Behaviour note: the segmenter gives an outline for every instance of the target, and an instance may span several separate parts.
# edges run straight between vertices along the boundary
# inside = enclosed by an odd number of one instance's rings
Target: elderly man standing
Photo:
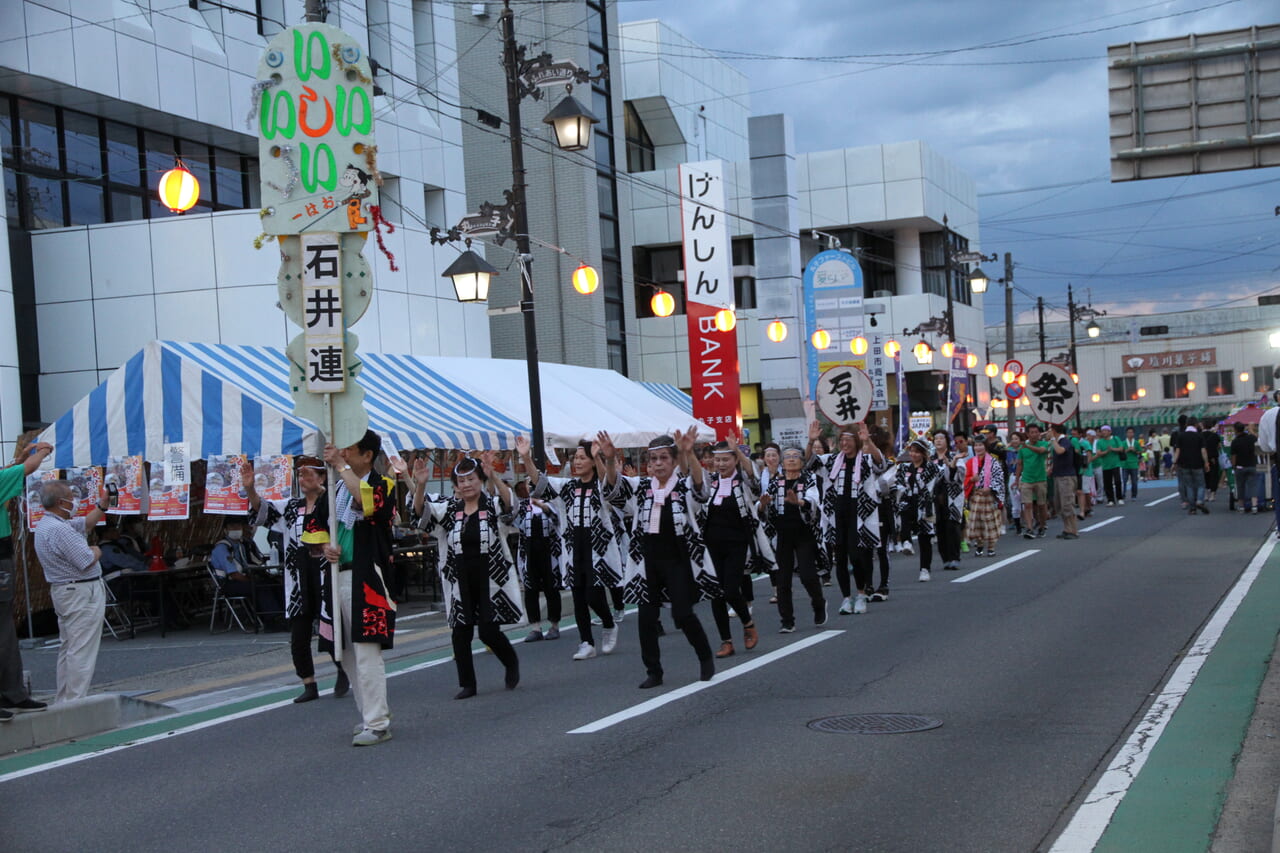
[[[72,518],[77,506],[70,486],[63,481],[44,482],[41,491],[41,502],[46,514],[35,529],[35,550],[51,589],[51,596],[58,619],[61,644],[57,661],[57,691],[54,702],[59,703],[88,696],[100,645],[105,609],[105,594],[99,562],[100,550],[87,544],[87,533],[106,515],[102,494],[96,507],[84,518]]]
[[[52,446],[46,443],[37,443],[28,448],[26,460],[0,470],[0,705],[0,721],[10,719],[15,712],[30,712],[44,710],[46,705],[31,698],[23,681],[23,669],[12,609],[15,583],[12,536],[7,505],[8,501],[22,493],[26,477],[35,472],[52,451]]]

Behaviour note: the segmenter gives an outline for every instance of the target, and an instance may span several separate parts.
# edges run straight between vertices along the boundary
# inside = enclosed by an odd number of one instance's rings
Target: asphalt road
[[[719,662],[722,673],[807,638],[809,647],[589,735],[568,732],[655,697],[635,687],[643,677],[633,615],[625,621],[617,654],[573,663],[576,635],[519,648],[524,681],[516,691],[503,691],[501,667],[490,655],[477,658],[481,695],[458,703],[451,661],[390,680],[394,740],[362,751],[348,746],[356,715],[350,699],[278,708],[0,784],[0,836],[7,851],[394,849],[399,850],[724,850],[1029,851],[1047,847],[1184,650],[1264,540],[1268,518],[1229,514],[1219,502],[1210,516],[1187,517],[1172,500],[1150,508],[1142,505],[1172,491],[1164,483],[1123,508],[1100,509],[1090,523],[1122,517],[1069,543],[1053,539],[1004,539],[998,561],[1031,549],[1039,552],[964,584],[950,582],[997,561],[965,557],[960,573],[936,571],[930,584],[916,582],[916,557],[895,556],[891,599],[863,616],[836,617],[836,587],[825,640],[802,614],[796,634],[782,636],[762,582],[755,607],[763,638],[756,650]],[[926,732],[887,735],[828,734],[807,728],[808,721],[829,715],[892,712],[928,715],[944,724]],[[695,680],[697,663],[682,635],[663,639],[667,693]],[[708,607],[699,605],[703,625],[716,636]]]

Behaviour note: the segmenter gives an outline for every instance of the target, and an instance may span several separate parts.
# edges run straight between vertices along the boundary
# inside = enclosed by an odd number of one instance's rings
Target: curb
[[[0,726],[0,754],[9,754],[101,733],[134,723],[176,713],[175,709],[168,706],[134,698],[124,694],[97,694],[85,698],[56,704],[43,711],[16,714],[11,721]]]

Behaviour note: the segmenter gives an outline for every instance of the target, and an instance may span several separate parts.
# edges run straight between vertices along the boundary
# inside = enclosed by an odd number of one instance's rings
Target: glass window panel
[[[603,130],[611,131],[611,114],[608,95],[593,87],[590,110],[601,123],[593,126],[593,131]]]
[[[13,125],[11,109],[12,105],[12,99],[0,94],[0,152],[6,161],[11,160],[14,154],[13,149]]]
[[[616,216],[616,210],[614,202],[613,181],[609,176],[603,175],[597,175],[597,182],[599,209],[601,215],[610,216]]]
[[[145,154],[144,167],[146,171],[146,186],[154,192],[158,187],[159,180],[165,172],[173,167],[177,153],[177,146],[173,137],[156,133],[146,132],[144,136]]]
[[[64,110],[64,145],[67,174],[96,178],[102,174],[101,148],[97,118]]]
[[[600,168],[611,172],[614,164],[612,142],[612,137],[608,134],[599,130],[598,125],[596,130],[593,134],[593,143],[596,162]]]
[[[22,162],[27,165],[40,167],[52,170],[59,170],[58,147],[55,111],[52,107],[23,100],[19,102],[19,117],[18,140]]]
[[[215,168],[216,198],[218,207],[244,208],[243,175],[241,171],[243,158],[233,152],[215,149]]]
[[[619,250],[616,225],[613,220],[605,219],[600,220],[601,246],[602,255],[617,257],[619,254]]]
[[[67,182],[70,216],[69,225],[88,225],[101,223],[105,221],[104,203],[102,186],[96,184],[72,180]]]
[[[605,46],[604,39],[603,28],[604,26],[603,15],[598,12],[590,9],[587,17],[588,39],[589,43],[601,47]]]
[[[1273,383],[1273,372],[1274,368],[1270,366],[1255,366],[1251,372],[1250,379],[1255,393],[1263,393],[1271,390]]]
[[[107,121],[105,145],[107,152],[107,163],[108,177],[111,182],[136,187],[144,183],[141,178],[141,165],[138,147],[138,132],[136,128]]]
[[[18,177],[12,169],[4,168],[4,189],[7,221],[13,226],[18,226],[20,213],[18,203],[19,193]]]
[[[623,299],[622,286],[621,266],[618,261],[606,259],[602,261],[601,267],[603,294],[607,299]]]
[[[22,185],[26,209],[26,221],[22,224],[29,230],[63,227],[65,225],[63,211],[63,183],[59,180],[27,175],[22,177]]]
[[[611,340],[617,340],[621,338],[623,327],[623,306],[621,302],[611,299],[605,301],[606,337]]]
[[[144,216],[143,196],[119,192],[111,192],[110,197],[110,219],[114,222],[143,220]]]
[[[183,141],[180,155],[183,162],[199,183],[199,201],[212,203],[213,193],[213,179],[208,147],[187,141]]]
[[[246,207],[251,209],[261,207],[260,188],[260,175],[258,162],[256,158],[247,158],[247,179],[248,197]]]
[[[608,348],[609,368],[626,376],[627,371],[626,366],[625,351],[621,343],[609,343]]]
[[[608,62],[607,57],[603,51],[594,47],[589,48],[588,68],[593,74],[597,73],[598,66],[604,64],[607,68]],[[607,80],[601,84],[607,86]]]

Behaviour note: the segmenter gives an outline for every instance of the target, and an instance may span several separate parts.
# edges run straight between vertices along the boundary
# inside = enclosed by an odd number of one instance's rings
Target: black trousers
[[[894,537],[896,533],[892,508],[888,505],[882,503],[879,509],[879,516],[881,524],[881,543],[877,551],[880,574],[880,582],[878,588],[886,591],[889,585],[890,565],[887,546],[890,539]]]
[[[546,538],[530,538],[528,545],[524,598],[528,618],[531,624],[541,623],[540,595],[546,595],[548,618],[553,625],[558,625],[562,615],[561,595],[553,569],[550,550]]]
[[[590,531],[582,528],[575,528],[573,535],[573,585],[572,594],[575,620],[581,641],[595,646],[590,616],[593,611],[600,617],[603,629],[613,629],[614,621],[604,587],[596,585],[596,574],[593,563],[594,556],[590,544]]]
[[[471,644],[477,629],[480,639],[506,668],[517,666],[518,660],[515,650],[495,621],[489,596],[487,567],[485,559],[473,560],[463,559],[459,587],[462,613],[456,614],[458,623],[452,630],[452,644],[459,686],[465,688],[475,688],[476,680]]]
[[[810,597],[815,616],[821,613],[824,606],[824,594],[817,572],[817,544],[810,530],[802,526],[795,529],[780,527],[778,531],[776,554],[776,579],[779,616],[782,626],[793,628],[795,624],[792,583],[793,574],[798,574],[803,587]]]
[[[314,678],[315,673],[311,642],[314,631],[314,624],[320,613],[320,572],[327,571],[328,563],[305,560],[299,574],[301,609],[296,616],[289,618],[291,655],[297,676],[302,679]],[[335,662],[338,670],[342,672],[342,664]],[[329,654],[332,661],[333,655],[332,649]]]
[[[694,610],[697,592],[690,564],[682,549],[678,547],[679,553],[667,555],[646,553],[645,568],[650,602],[660,602],[664,590],[672,605],[672,615],[676,628],[682,630],[700,662],[711,659],[712,653],[707,637]],[[658,622],[661,610],[660,603],[639,604],[639,634],[642,661],[648,674],[659,678],[663,676],[658,630]]]
[[[920,561],[920,568],[928,570],[931,569],[932,558],[933,554],[933,544],[931,534],[927,533],[922,527],[918,531],[918,549]]]
[[[712,613],[722,642],[731,642],[729,607],[732,606],[744,626],[753,624],[747,600],[743,594],[743,584],[748,554],[748,543],[744,540],[710,540],[706,542],[707,551],[722,586],[723,598],[713,599],[711,605]]]
[[[853,521],[842,515],[836,522],[836,552],[834,556],[837,582],[843,596],[847,598],[853,594],[850,584],[850,565],[852,569],[853,580],[857,592],[866,592],[871,586],[873,575],[873,550],[859,545],[859,532]]]
[[[1119,467],[1110,469],[1104,469],[1103,473],[1104,489],[1106,500],[1110,502],[1123,499],[1124,495],[1121,477],[1121,469]]]
[[[961,524],[949,518],[949,503],[945,501],[935,501],[935,529],[940,560],[944,565],[959,561],[961,550]]]

